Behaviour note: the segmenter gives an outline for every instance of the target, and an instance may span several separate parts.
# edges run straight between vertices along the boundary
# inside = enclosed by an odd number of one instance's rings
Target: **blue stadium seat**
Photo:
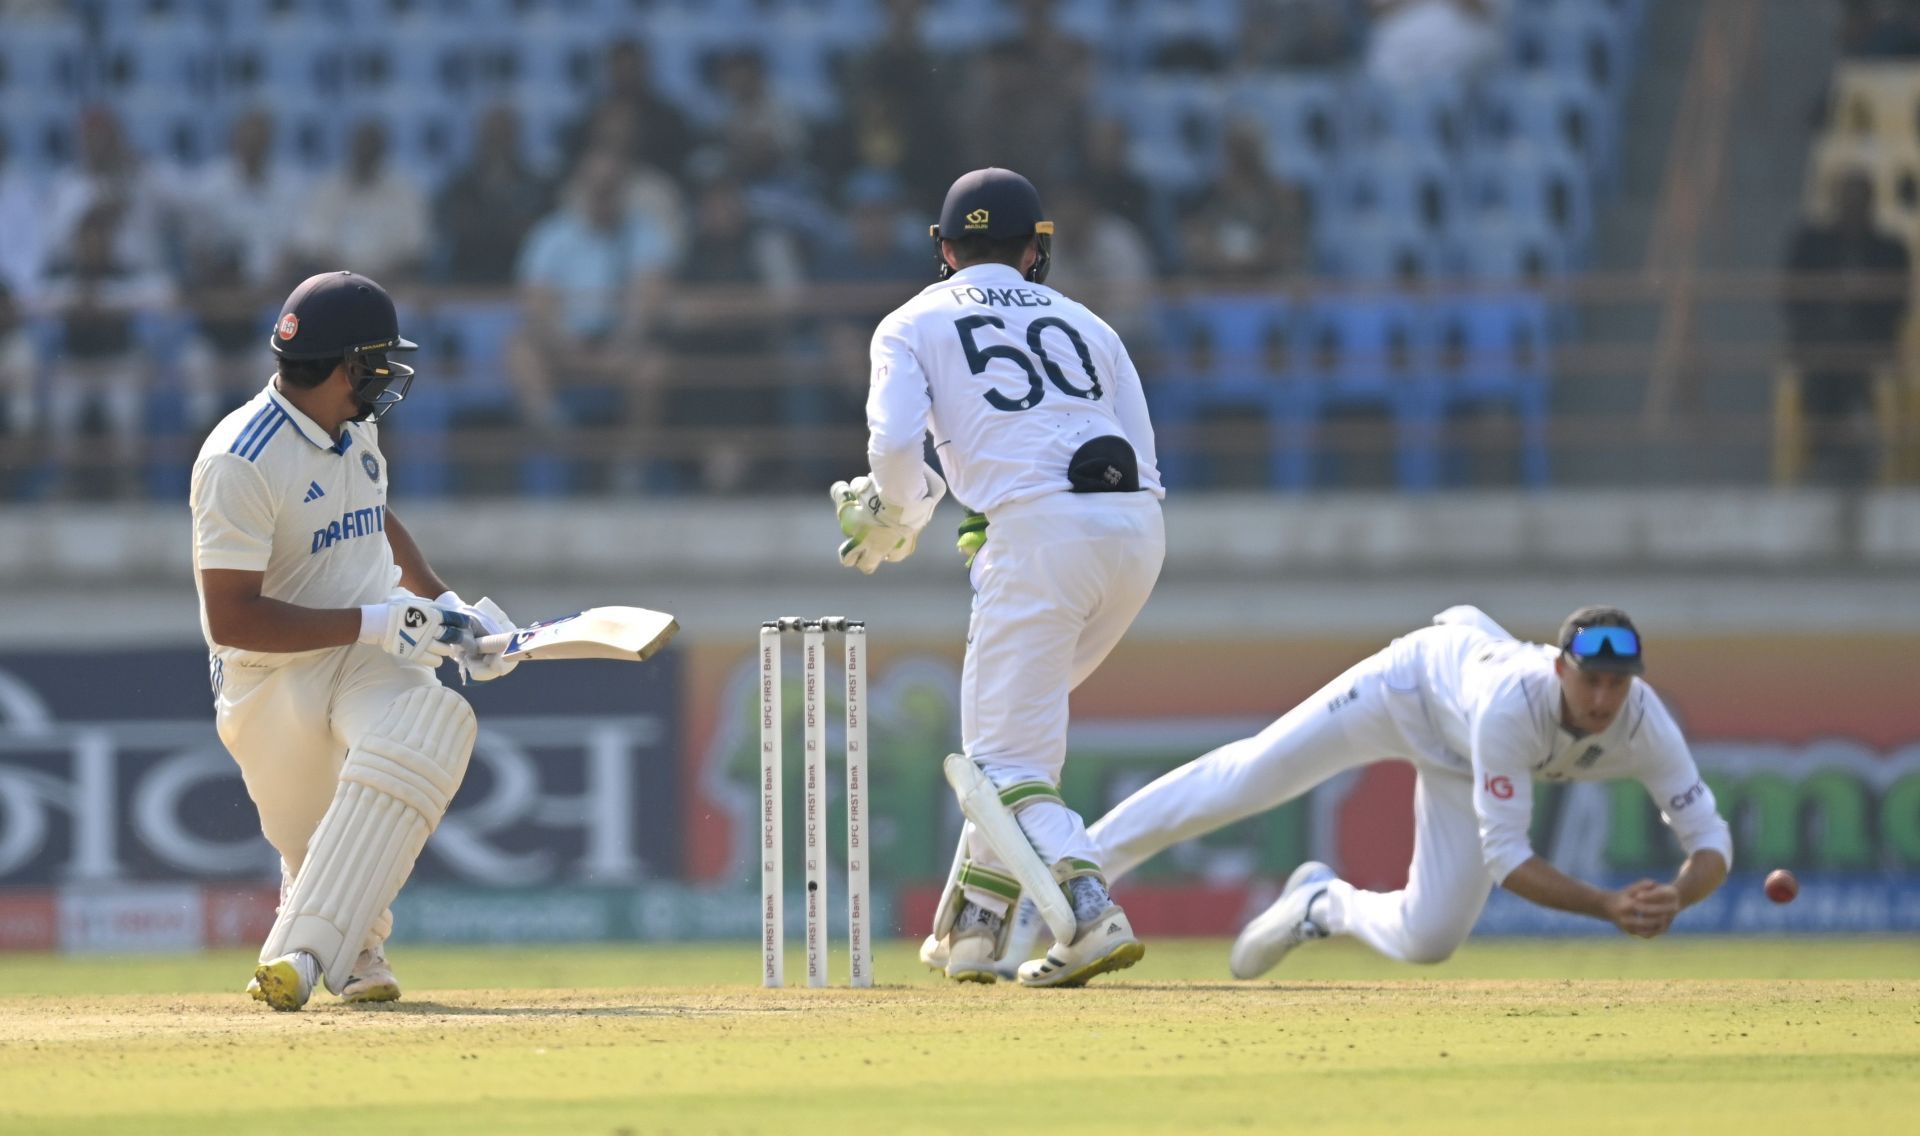
[[[0,104],[33,99],[76,100],[88,92],[93,72],[81,21],[71,17],[22,17],[9,19],[0,37]]]
[[[1593,231],[1593,208],[1590,180],[1575,157],[1566,153],[1525,145],[1477,154],[1469,164],[1467,174],[1467,202],[1473,217],[1504,216],[1528,226],[1543,225],[1561,236],[1572,250],[1582,249]]]
[[[198,98],[189,93],[155,89],[119,98],[113,106],[136,152],[163,163],[195,165],[224,151],[230,119],[225,102]]]
[[[1464,404],[1502,403],[1511,406],[1520,420],[1522,435],[1520,466],[1522,483],[1531,488],[1545,488],[1549,477],[1548,420],[1550,387],[1551,319],[1548,302],[1539,295],[1518,294],[1502,296],[1478,296],[1445,302],[1436,313],[1444,379],[1438,387],[1439,414]]]
[[[1331,182],[1331,195],[1321,216],[1324,225],[1334,226],[1390,218],[1434,232],[1444,231],[1459,214],[1462,194],[1455,165],[1430,151],[1381,150],[1348,152],[1335,169]]]
[[[1358,82],[1350,87],[1342,104],[1343,118],[1342,137],[1348,147],[1385,147],[1420,152],[1438,159],[1458,152],[1466,142],[1470,123],[1469,101],[1465,84],[1437,82],[1413,89],[1374,83]]]
[[[1239,0],[1155,0],[1132,6],[1132,19],[1126,22],[1125,55],[1135,62],[1150,62],[1161,49],[1185,42],[1203,43],[1227,59],[1233,59],[1237,53],[1242,20]]]
[[[1280,74],[1242,79],[1233,85],[1227,108],[1236,120],[1259,124],[1269,140],[1269,155],[1311,154],[1326,160],[1339,149],[1345,116],[1342,105],[1347,85],[1324,77]]]
[[[855,49],[861,40],[851,36],[841,22],[842,17],[830,10],[791,6],[765,17],[768,78],[777,97],[806,117],[817,120],[831,116],[838,107],[833,68],[836,61]]]
[[[925,5],[920,28],[922,42],[929,48],[943,53],[960,54],[1004,39],[1018,29],[1017,19],[1008,5],[997,0],[931,0]]]
[[[37,178],[73,160],[75,149],[75,111],[72,104],[52,101],[0,98],[0,138],[9,157],[7,165]]]
[[[1159,78],[1121,84],[1104,93],[1103,101],[1128,124],[1131,146],[1131,162],[1137,174],[1156,186],[1177,191],[1199,187],[1218,171],[1228,92],[1221,85],[1187,79]]]
[[[1319,261],[1326,271],[1351,281],[1384,284],[1394,283],[1413,284],[1430,282],[1448,274],[1444,247],[1431,232],[1400,217],[1387,216],[1320,227],[1317,239]]]
[[[1268,480],[1272,487],[1302,488],[1309,468],[1303,461],[1304,439],[1297,435],[1305,420],[1296,406],[1300,388],[1294,377],[1297,313],[1286,300],[1275,295],[1199,296],[1161,310],[1163,359],[1147,389],[1158,430],[1171,441],[1159,452],[1163,482],[1177,490],[1199,485],[1204,476],[1196,459],[1200,448],[1193,432],[1202,414],[1221,409],[1243,410],[1261,416],[1269,437]]]
[[[1634,70],[1633,34],[1620,17],[1591,5],[1558,4],[1519,16],[1513,24],[1511,56],[1523,71],[1546,71],[1580,79],[1605,94],[1616,107],[1623,97]]]
[[[1511,216],[1484,216],[1471,218],[1453,232],[1454,259],[1466,276],[1479,281],[1521,284],[1535,284],[1564,277],[1575,264],[1566,243],[1542,220],[1528,220]]]
[[[183,11],[169,15],[129,16],[106,21],[102,25],[95,53],[99,91],[111,97],[186,96],[207,100],[219,94],[220,58],[216,27],[196,12]]]
[[[1478,133],[1484,141],[1500,147],[1524,143],[1544,148],[1564,150],[1579,155],[1592,175],[1608,179],[1616,161],[1616,118],[1597,91],[1579,77],[1547,73],[1503,77],[1483,88]]]
[[[1303,443],[1296,455],[1300,487],[1312,484],[1317,455],[1314,440],[1318,424],[1328,410],[1356,406],[1384,407],[1394,422],[1396,479],[1401,488],[1415,491],[1433,488],[1438,482],[1439,419],[1434,391],[1438,376],[1431,325],[1419,303],[1398,294],[1322,298],[1313,304],[1308,331],[1308,375],[1298,409],[1304,420],[1297,432]]]

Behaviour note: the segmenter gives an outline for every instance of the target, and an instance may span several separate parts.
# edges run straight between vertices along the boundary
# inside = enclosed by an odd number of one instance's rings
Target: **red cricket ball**
[[[1765,893],[1769,899],[1778,904],[1788,903],[1795,899],[1799,891],[1799,884],[1793,873],[1786,869],[1776,869],[1767,876],[1764,883]]]

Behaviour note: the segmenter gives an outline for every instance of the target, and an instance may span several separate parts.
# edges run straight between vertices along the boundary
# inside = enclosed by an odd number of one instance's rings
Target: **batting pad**
[[[466,701],[447,688],[436,685],[416,688],[399,697],[348,753],[334,797],[309,843],[308,854],[261,952],[262,962],[299,950],[312,951],[323,967],[327,987],[336,993],[343,987],[373,922],[382,916],[410,874],[426,840],[439,823],[464,776],[475,739],[475,718]]]

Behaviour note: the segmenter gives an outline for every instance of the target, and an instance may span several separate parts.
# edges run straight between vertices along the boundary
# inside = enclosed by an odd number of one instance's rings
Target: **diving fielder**
[[[259,394],[216,426],[195,460],[191,491],[194,562],[220,738],[238,764],[267,838],[282,856],[282,901],[248,991],[277,1010],[298,1010],[320,982],[347,1002],[389,1001],[401,994],[382,948],[392,926],[388,909],[461,782],[475,739],[475,717],[463,697],[438,683],[433,668],[451,655],[481,681],[507,673],[512,663],[472,653],[473,638],[512,626],[491,600],[468,606],[441,581],[387,504],[388,472],[374,421],[403,398],[413,372],[387,355],[417,348],[399,334],[393,302],[374,280],[345,271],[311,276],[290,294],[270,336],[279,371]]]
[[[1131,965],[1145,953],[1125,915],[1112,901],[1083,821],[1058,795],[1066,750],[1069,693],[1105,659],[1142,607],[1159,573],[1165,545],[1153,436],[1139,376],[1118,336],[1089,310],[1046,285],[1052,231],[1032,183],[1009,170],[990,168],[965,174],[952,185],[934,228],[940,279],[882,321],[872,339],[868,458],[872,474],[832,488],[844,535],[841,561],[866,572],[909,555],[947,485],[921,458],[928,431],[955,495],[983,515],[969,518],[963,547],[982,547],[969,559],[974,595],[962,681],[962,773],[994,811],[991,824],[971,825],[925,956],[954,979],[992,982],[1005,951],[1008,907],[1023,893],[1050,893],[1058,927],[1053,949],[1017,972],[1024,985],[1079,985],[1094,975]]]
[[[1407,757],[1417,767],[1414,855],[1405,889],[1385,894],[1355,888],[1315,861],[1295,869],[1276,903],[1247,926],[1232,948],[1231,971],[1243,980],[1265,974],[1299,943],[1334,935],[1352,935],[1391,959],[1424,964],[1446,960],[1468,936],[1496,884],[1538,905],[1607,920],[1625,933],[1650,938],[1665,932],[1679,911],[1709,896],[1724,880],[1732,859],[1731,836],[1673,718],[1643,679],[1642,641],[1631,620],[1619,608],[1586,606],[1567,617],[1555,646],[1520,643],[1475,607],[1459,606],[1359,663],[1254,737],[1229,744],[1165,775],[1122,802],[1091,829],[1113,879],[1166,848],[1293,799],[1341,772],[1384,760]],[[1631,777],[1644,785],[1688,856],[1671,884],[1644,880],[1611,892],[1567,876],[1532,851],[1528,840],[1533,781],[1597,781]]]

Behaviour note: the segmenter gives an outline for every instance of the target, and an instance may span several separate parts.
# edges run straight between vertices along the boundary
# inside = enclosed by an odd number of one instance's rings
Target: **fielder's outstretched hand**
[[[1678,890],[1671,886],[1644,879],[1610,894],[1607,907],[1609,918],[1622,932],[1644,938],[1653,938],[1667,931],[1681,908]]]

